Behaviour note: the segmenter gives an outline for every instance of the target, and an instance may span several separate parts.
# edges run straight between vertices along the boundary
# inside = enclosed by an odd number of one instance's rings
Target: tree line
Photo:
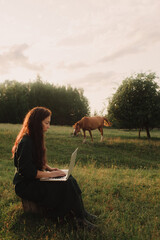
[[[72,125],[84,116],[90,116],[90,110],[88,100],[84,95],[83,89],[72,88],[71,86],[67,87],[63,86],[59,87],[49,83],[44,83],[38,75],[36,81],[27,83],[22,83],[15,81],[6,80],[5,82],[0,84],[0,123],[22,123],[25,115],[30,109],[36,106],[43,106],[48,108],[52,111],[53,115],[51,123],[59,125]],[[147,137],[150,138],[150,130],[154,128],[160,128],[160,88],[156,82],[157,77],[155,73],[139,73],[124,79],[122,83],[114,94],[110,99],[107,109],[107,117],[112,124],[112,127],[126,129],[138,129],[140,138],[141,130],[146,129]]]
[[[59,87],[49,83],[44,83],[38,75],[36,81],[27,83],[18,82],[14,80],[12,81],[7,80],[3,83],[0,84],[0,123],[22,123],[25,116],[28,111],[32,108],[37,106],[41,106],[49,108],[52,112],[52,119],[51,124],[64,125],[71,125],[73,124],[85,115],[89,115],[90,111],[89,107],[88,100],[83,93],[83,89],[79,89],[65,86]]]

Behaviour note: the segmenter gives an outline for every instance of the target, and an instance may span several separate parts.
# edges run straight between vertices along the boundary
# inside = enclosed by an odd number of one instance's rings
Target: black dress
[[[81,200],[81,191],[75,179],[71,175],[67,181],[41,181],[38,179],[36,179],[37,169],[33,161],[35,156],[34,144],[30,136],[25,135],[20,142],[17,150],[14,157],[14,164],[17,169],[17,171],[14,177],[13,182],[15,186],[15,191],[18,196],[24,199],[32,201],[36,203],[41,206],[47,207],[49,209],[53,209],[54,215],[59,216],[63,216],[70,212],[71,210],[75,212],[77,216],[78,214],[80,217],[83,213],[83,208]]]

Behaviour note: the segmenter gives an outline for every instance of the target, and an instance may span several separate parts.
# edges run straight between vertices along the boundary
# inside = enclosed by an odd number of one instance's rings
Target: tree
[[[36,81],[27,83],[21,83],[14,81],[6,81],[0,85],[0,123],[22,123],[25,115],[30,109],[37,106],[41,106],[49,108],[52,111],[53,115],[52,119],[52,123],[60,125],[71,125],[73,124],[85,115],[89,115],[89,107],[87,98],[83,94],[83,90],[74,88],[62,86],[63,87],[57,87],[52,84],[48,83],[44,83],[38,75]]]
[[[0,84],[0,122],[13,123],[18,123],[23,121],[24,116],[28,109],[28,90],[25,84],[20,83],[15,81],[15,80],[10,81],[6,80],[4,83]]]
[[[113,125],[122,128],[139,129],[139,138],[141,129],[146,129],[147,137],[150,138],[150,130],[154,128],[160,126],[159,122],[160,118],[160,94],[159,87],[155,80],[157,78],[155,73],[148,73],[150,74],[143,73],[139,73],[134,76],[125,79],[122,84],[118,89],[109,102],[108,109],[108,116]]]

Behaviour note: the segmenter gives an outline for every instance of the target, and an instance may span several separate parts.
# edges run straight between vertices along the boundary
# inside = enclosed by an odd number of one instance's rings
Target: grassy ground
[[[24,214],[22,208],[20,200],[15,194],[12,182],[14,171],[13,161],[11,158],[11,148],[21,125],[0,124],[0,239],[13,240],[32,240],[38,239],[63,240],[61,239],[74,240],[78,239],[89,240],[93,239],[102,240],[109,240],[113,239],[118,240],[147,240],[151,239],[156,240],[160,239],[160,169],[160,131],[156,130],[151,132],[152,140],[146,140],[146,134],[142,132],[142,138],[138,140],[136,131],[124,131],[105,128],[104,134],[105,138],[103,143],[99,143],[100,135],[97,130],[93,131],[94,142],[92,144],[88,135],[86,144],[82,144],[83,136],[72,137],[72,127],[66,127],[52,126],[46,135],[47,152],[49,164],[58,167],[67,167],[70,155],[76,147],[79,147],[76,166],[73,173],[79,184],[83,194],[84,203],[87,210],[100,216],[98,223],[99,230],[91,233],[80,229],[76,231],[67,223],[57,225],[48,219],[29,214]]]

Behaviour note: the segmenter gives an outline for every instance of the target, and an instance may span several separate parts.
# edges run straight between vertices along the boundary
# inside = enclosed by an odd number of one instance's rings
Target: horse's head
[[[73,136],[77,136],[77,135],[80,131],[80,127],[78,122],[73,125],[74,130],[73,134],[75,135]]]

